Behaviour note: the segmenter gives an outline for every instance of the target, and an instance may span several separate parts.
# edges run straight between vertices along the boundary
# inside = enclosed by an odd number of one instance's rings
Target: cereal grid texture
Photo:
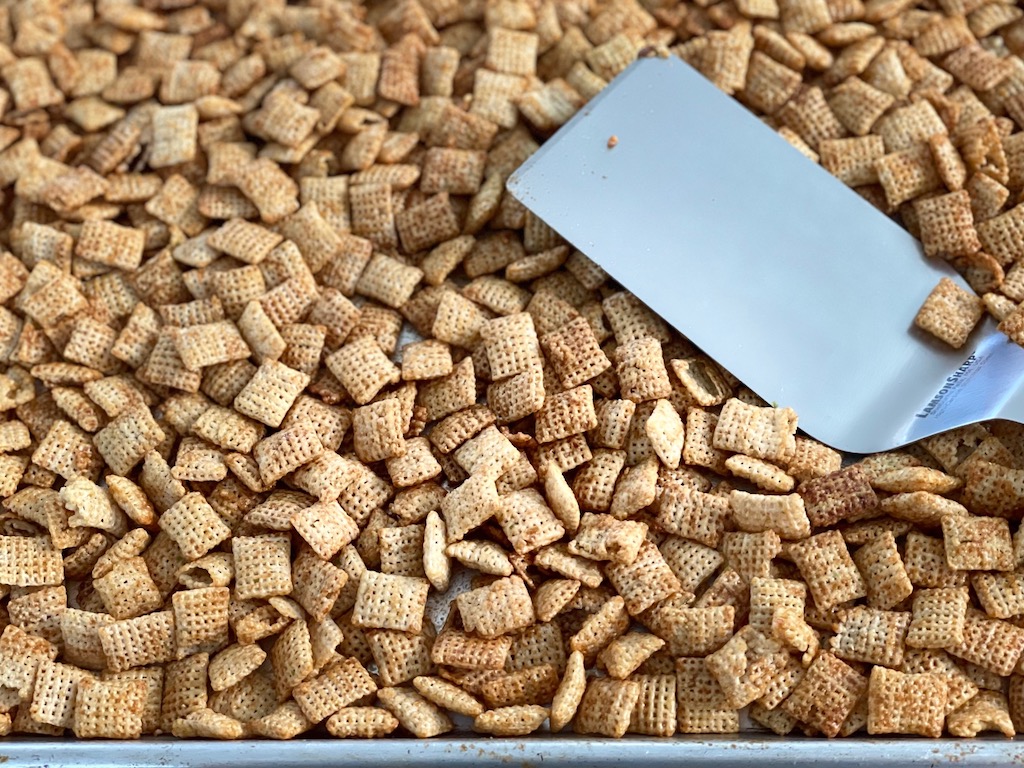
[[[513,737],[543,730],[602,734],[737,733],[743,716],[779,734],[1012,734],[1024,724],[1024,428],[1000,422],[969,426],[881,456],[845,457],[798,433],[798,413],[762,402],[504,192],[506,177],[638,55],[681,56],[802,151],[921,238],[927,258],[948,259],[974,291],[942,283],[920,311],[916,325],[957,347],[987,311],[1015,342],[1024,340],[1024,11],[999,0],[700,0],[402,0],[284,5],[236,0],[146,0],[138,3],[31,0],[0,6],[0,188],[5,189],[0,254],[0,732],[118,739],[163,733],[183,738],[434,737],[468,721],[479,732]]]

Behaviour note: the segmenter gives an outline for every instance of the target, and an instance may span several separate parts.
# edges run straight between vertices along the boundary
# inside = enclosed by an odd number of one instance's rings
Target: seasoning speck
[[[618,143],[618,139],[617,135],[612,134],[609,138],[607,142],[607,148],[610,149],[614,148]]]

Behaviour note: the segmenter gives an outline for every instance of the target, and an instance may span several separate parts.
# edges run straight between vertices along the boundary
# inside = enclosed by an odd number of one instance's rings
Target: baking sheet
[[[914,738],[825,740],[813,738],[768,736],[676,737],[667,739],[632,737],[618,740],[570,735],[521,739],[492,739],[471,735],[457,735],[428,740],[394,739],[379,741],[300,739],[289,742],[248,741],[230,742],[186,741],[154,738],[128,742],[17,739],[0,742],[0,763],[3,767],[84,765],[88,768],[167,768],[171,766],[214,768],[335,768],[342,764],[374,767],[435,768],[442,766],[511,766],[529,768],[555,763],[579,766],[619,766],[632,764],[645,768],[688,764],[718,768],[738,768],[755,764],[768,767],[821,765],[830,768],[863,768],[867,766],[1005,766],[1024,763],[1024,742],[995,737],[966,740],[931,740]]]

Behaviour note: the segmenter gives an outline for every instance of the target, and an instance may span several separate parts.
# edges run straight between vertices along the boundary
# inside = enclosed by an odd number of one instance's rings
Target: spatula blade
[[[922,430],[915,417],[968,357],[972,344],[995,332],[987,320],[963,350],[952,350],[912,326],[917,309],[943,275],[967,285],[944,261],[925,258],[916,239],[796,149],[680,59],[639,59],[540,148],[508,181],[509,192],[767,401],[795,407],[804,431],[830,445],[857,453],[884,450],[917,438]],[[996,387],[1024,370],[1014,357]]]

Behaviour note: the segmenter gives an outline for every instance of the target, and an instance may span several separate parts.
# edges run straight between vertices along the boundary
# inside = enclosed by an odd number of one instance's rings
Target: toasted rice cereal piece
[[[795,484],[794,478],[775,465],[752,457],[737,454],[726,459],[725,464],[726,468],[734,475],[751,482],[759,488],[770,492],[783,493],[791,491]]]
[[[667,641],[667,650],[674,656],[703,656],[718,650],[729,640],[733,633],[735,610],[732,605],[723,605],[693,608],[679,607],[671,607],[666,605],[658,608],[645,619],[651,626],[652,630]]]
[[[210,653],[228,645],[228,605],[230,598],[230,590],[226,587],[213,587],[202,589],[193,589],[176,592],[172,597],[175,620],[176,644],[178,659],[200,652]]]
[[[198,738],[232,740],[241,738],[245,735],[246,729],[244,724],[234,718],[218,713],[211,709],[199,709],[175,721],[172,726],[172,734],[178,738]]]
[[[946,647],[947,652],[997,674],[1003,676],[1009,675],[1018,663],[1024,643],[1024,631],[1008,622],[968,615],[964,624],[964,642]]]
[[[616,351],[616,365],[615,372],[618,378],[622,396],[637,403],[667,397],[671,394],[671,384],[664,362],[661,346],[657,339],[652,337],[642,337],[619,346]]]
[[[857,464],[818,478],[809,480],[801,484],[799,491],[804,500],[807,514],[814,527],[827,527],[843,520],[854,521],[874,516],[878,505],[878,499],[868,480],[867,473]]]
[[[590,380],[611,368],[611,362],[601,348],[589,322],[584,317],[577,317],[541,336],[541,343],[563,387],[570,388]]]
[[[0,584],[27,587],[35,586],[54,585],[62,583],[64,569],[60,551],[53,548],[50,541],[43,537],[0,536]]]
[[[873,608],[890,609],[900,604],[913,593],[913,586],[898,552],[894,535],[890,530],[878,535],[855,552],[853,558],[864,578],[868,593],[868,604]]]
[[[770,461],[785,462],[795,451],[794,433],[797,425],[797,415],[789,408],[760,408],[746,404],[733,397],[725,403],[715,428],[713,444],[716,449],[736,452]]]
[[[941,736],[943,729],[948,687],[941,675],[934,673],[910,675],[882,667],[874,667],[871,672],[868,693],[868,717],[867,728],[869,734],[892,733],[904,733],[935,737]]]
[[[548,708],[537,705],[516,705],[489,710],[476,716],[473,723],[473,729],[478,732],[499,736],[525,736],[537,730],[548,717],[549,712]]]
[[[653,504],[657,497],[657,488],[659,464],[655,457],[649,457],[637,465],[626,468],[617,483],[610,507],[610,514],[618,519],[624,519],[632,516],[641,510]]]
[[[142,261],[145,237],[141,231],[122,226],[106,221],[86,221],[83,226],[75,248],[75,255],[90,261],[128,271],[137,269]]]
[[[606,575],[613,586],[625,600],[626,608],[631,615],[637,615],[669,596],[680,591],[680,583],[663,558],[659,549],[651,542],[644,540],[640,548],[637,558],[630,564],[614,562],[606,567]]]
[[[34,721],[63,728],[72,726],[75,705],[79,682],[87,677],[92,678],[91,673],[66,664],[56,663],[44,659],[39,661],[39,666],[35,681],[29,713]]]
[[[640,692],[640,684],[630,681],[620,681],[607,678],[592,678],[589,682],[578,707],[574,723],[574,732],[582,734],[591,733],[619,738],[625,734],[629,726],[630,718]]]
[[[719,649],[706,658],[707,667],[721,687],[727,703],[737,709],[750,703],[766,693],[773,677],[783,662],[785,655],[778,643],[747,626],[742,628]]]
[[[360,580],[352,620],[353,624],[358,627],[392,629],[418,633],[422,627],[424,611],[429,584],[426,579],[379,573],[366,570]]]
[[[908,646],[916,648],[942,648],[961,644],[964,640],[964,627],[969,596],[967,587],[921,590],[914,596],[913,613],[906,640]]]
[[[79,681],[72,720],[75,735],[80,738],[139,738],[142,733],[142,717],[146,702],[147,686],[143,680],[115,680],[101,681],[88,676]]]
[[[150,575],[145,561],[140,557],[129,557],[121,561],[108,564],[103,575],[98,575],[98,570],[104,563],[104,558],[108,558],[118,546],[114,545],[99,561],[93,571],[94,579],[93,584],[109,614],[119,620],[133,618],[158,609],[164,605],[164,598]],[[148,535],[144,543],[148,544]],[[141,551],[141,547],[134,550]]]
[[[250,675],[263,663],[267,656],[266,652],[257,644],[242,645],[234,644],[219,652],[215,657],[210,660],[208,673],[211,687],[216,692],[225,690],[236,684]]]
[[[174,721],[192,712],[205,708],[208,702],[207,687],[208,654],[203,653],[191,656],[179,661],[172,661],[167,664],[165,672],[160,728],[164,730],[170,729]]]
[[[768,577],[771,573],[772,560],[782,551],[781,539],[774,530],[770,529],[760,533],[730,532],[725,533],[720,546],[720,550],[729,566],[746,582],[758,577]]]
[[[400,371],[386,356],[374,339],[364,336],[349,343],[326,358],[326,364],[358,404],[362,405],[367,403],[375,397],[385,385],[396,383],[400,380]]]
[[[318,457],[324,452],[324,448],[315,432],[314,428],[305,424],[301,424],[277,432],[261,441],[254,447],[253,456],[258,464],[261,477],[269,487],[282,477]]]
[[[995,518],[953,515],[942,518],[943,539],[945,543],[946,557],[950,567],[959,570],[1013,570],[1012,544],[1007,523],[1002,518]]]
[[[963,738],[977,736],[980,732],[988,730],[1001,732],[1006,737],[1011,738],[1017,733],[1006,698],[1001,692],[991,691],[980,691],[978,695],[957,710],[947,715],[946,725],[951,735]]]
[[[927,588],[941,588],[966,586],[968,574],[964,571],[951,568],[947,560],[943,539],[930,537],[912,530],[907,536],[905,544],[904,561],[908,575],[915,586]]]
[[[404,347],[402,353],[402,364],[401,368],[403,381],[414,381],[438,378],[451,374],[453,367],[451,349],[445,343],[431,339],[409,344]]]
[[[520,577],[514,576],[496,580],[489,585],[460,594],[455,600],[466,630],[477,633],[486,638],[491,638],[532,625],[534,621],[533,605],[525,585]]]
[[[895,518],[925,527],[938,527],[945,515],[965,515],[969,514],[966,508],[961,504],[945,497],[926,491],[916,491],[907,493],[898,493],[883,499],[880,504],[880,509],[885,513]]]
[[[771,633],[773,626],[773,617],[778,609],[785,608],[797,609],[802,616],[806,602],[807,587],[800,582],[787,579],[767,578],[758,577],[751,580],[750,587],[750,606],[749,625],[764,634]]]
[[[428,738],[449,732],[454,726],[444,713],[415,691],[407,688],[381,688],[377,693],[378,699],[382,705],[396,717],[401,725],[419,738]]]
[[[800,721],[817,729],[829,737],[837,735],[858,701],[867,691],[868,679],[830,653],[821,653],[816,658],[795,690],[781,705],[783,711]]]
[[[789,554],[796,564],[807,583],[816,605],[823,610],[827,610],[847,601],[866,596],[867,592],[865,583],[850,556],[842,536],[838,531],[831,530],[790,545]]]
[[[836,655],[848,661],[860,661],[892,667],[899,667],[902,662],[905,640],[912,614],[901,612],[885,611],[859,606],[842,613],[838,631],[830,642],[831,648]]]
[[[235,594],[237,599],[242,600],[290,594],[292,590],[290,537],[287,535],[273,534],[247,537],[238,535],[232,539],[232,551],[235,575]]]
[[[616,484],[626,462],[626,455],[624,451],[616,451],[605,449],[597,449],[592,458],[576,475],[573,485],[573,491],[582,509],[603,511],[610,510]]]
[[[900,150],[892,151],[875,161],[875,167],[880,183],[884,189],[886,201],[890,209],[894,209],[903,203],[938,189],[942,183],[929,147],[926,143],[921,142]]]
[[[399,726],[399,721],[389,712],[385,709],[374,707],[344,707],[327,719],[326,727],[331,735],[340,738],[380,738],[388,735]]]
[[[729,494],[729,506],[732,518],[739,529],[748,532],[759,532],[772,529],[785,539],[803,539],[810,535],[811,527],[804,508],[803,498],[797,494],[790,494],[782,496],[758,495],[735,490]]]
[[[319,722],[337,711],[354,703],[377,690],[376,684],[360,663],[355,658],[345,658],[329,667],[318,676],[297,686],[294,690],[295,699],[306,717],[313,723]]]
[[[159,168],[168,167],[191,161],[195,158],[197,150],[197,131],[199,116],[194,104],[183,104],[182,105],[159,107],[153,112],[152,119],[153,140],[148,160],[151,168]]]
[[[179,546],[188,559],[195,560],[204,555],[220,543],[231,536],[231,530],[221,519],[200,493],[190,493],[183,497],[162,514],[159,521],[161,527]]]
[[[130,619],[115,622],[109,625],[99,627],[98,632],[103,650],[107,660],[107,667],[114,671],[121,671],[134,667],[173,660],[175,652],[174,616],[172,611],[162,611]]]
[[[647,531],[647,525],[641,522],[615,519],[609,515],[587,513],[582,516],[580,527],[575,537],[568,545],[568,550],[571,554],[583,556],[593,560],[607,560],[628,565],[636,560]]]
[[[680,416],[668,400],[658,399],[653,410],[644,423],[644,430],[651,443],[653,449],[664,466],[673,469],[677,468],[681,459],[684,445],[685,435],[684,425]]]
[[[626,679],[653,654],[665,645],[665,641],[655,635],[638,632],[630,632],[615,639],[598,654],[598,663],[604,667],[610,676],[619,679]]]
[[[629,732],[647,735],[672,736],[678,728],[676,675],[669,672],[661,674],[638,675],[631,678],[640,685],[640,694],[632,712]]]
[[[517,706],[549,702],[555,693],[559,683],[559,673],[557,665],[548,663],[524,667],[518,669],[497,674],[482,682],[480,689],[484,700],[491,709],[509,706]]]
[[[675,661],[678,723],[678,730],[682,733],[739,733],[739,712],[727,704],[723,691],[704,663],[703,659],[695,658],[680,658]]]

